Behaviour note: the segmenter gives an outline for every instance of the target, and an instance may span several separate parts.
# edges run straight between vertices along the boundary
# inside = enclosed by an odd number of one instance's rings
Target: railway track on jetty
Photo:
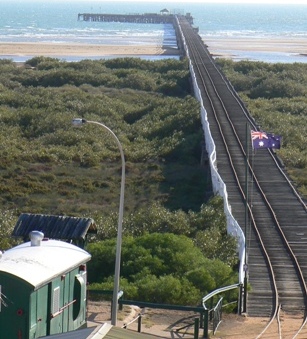
[[[216,147],[218,171],[227,188],[228,196],[228,201],[231,206],[233,215],[245,233],[246,245],[246,262],[248,266],[247,276],[251,289],[248,293],[246,303],[248,316],[263,317],[270,319],[257,338],[307,338],[306,318],[307,292],[306,282],[307,274],[307,220],[306,205],[297,193],[280,166],[276,155],[270,150],[263,149],[254,154],[249,141],[249,129],[257,130],[257,126],[232,87],[216,65],[212,57],[200,37],[183,17],[177,17],[188,55],[190,59],[201,94],[203,105],[207,113],[211,134]],[[302,320],[295,330],[288,331],[287,322],[293,317],[298,317]],[[245,198],[247,194],[247,205]]]

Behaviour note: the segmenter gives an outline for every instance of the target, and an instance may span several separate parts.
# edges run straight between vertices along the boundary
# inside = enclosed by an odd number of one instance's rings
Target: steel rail
[[[180,24],[187,42],[190,58],[192,54],[193,63],[203,87],[202,89],[206,94],[208,102],[209,102],[217,124],[220,136],[223,141],[229,162],[231,168],[236,181],[239,187],[239,191],[244,199],[246,198],[231,156],[219,117],[221,110],[217,113],[212,97],[215,96],[215,100],[219,101],[219,105],[222,109],[232,129],[232,132],[241,151],[242,155],[246,157],[246,153],[226,108],[225,105],[216,88],[207,66],[202,60],[205,53],[207,60],[211,61],[220,77],[225,83],[232,95],[241,107],[247,119],[251,125],[255,126],[252,120],[246,112],[235,92],[230,88],[227,82],[218,69],[212,59],[204,45],[198,41],[199,39],[195,37],[195,32],[188,28],[183,27],[188,25]],[[307,290],[302,270],[300,268],[299,263],[289,244],[285,235],[279,223],[275,213],[258,180],[256,175],[248,161],[249,171],[252,176],[257,189],[261,194],[263,200],[269,211],[283,243],[287,250],[287,252],[290,256],[294,267],[300,281],[300,285],[303,299],[306,307],[306,300]],[[261,333],[259,337],[265,333],[275,319],[279,322],[279,317],[281,306],[279,303],[277,282],[275,277],[270,258],[267,252],[253,215],[252,207],[248,205],[250,216],[254,227],[266,257],[266,261],[271,270],[271,278],[273,282],[275,293],[275,305],[271,320],[266,328]],[[301,326],[298,332],[305,326],[306,320],[306,316]],[[281,327],[279,324],[278,328],[281,336]],[[208,84],[209,81],[212,85]]]
[[[244,189],[241,184],[234,166],[230,152],[224,135],[222,129],[221,125],[218,118],[218,114],[215,109],[211,97],[212,97],[208,92],[208,88],[202,75],[201,65],[202,67],[203,65],[200,61],[200,63],[196,62],[195,65],[198,71],[200,77],[205,88],[203,88],[207,95],[207,98],[210,103],[212,107],[213,112],[223,141],[229,161],[231,167],[237,183],[240,191],[244,199],[246,199],[245,192],[244,194]],[[275,293],[275,308],[274,315],[268,325],[270,325],[273,320],[276,316],[278,308],[278,295],[276,283],[274,276],[273,268],[268,254],[266,250],[260,235],[259,231],[256,226],[253,216],[251,214],[254,225],[255,230],[257,234],[263,250],[266,256],[266,259],[270,268],[270,273],[272,277],[273,284]],[[198,49],[193,46],[191,41],[190,44],[190,51],[197,60],[201,60]],[[210,80],[212,82],[210,75],[206,69],[207,76]],[[224,110],[226,109],[223,102],[220,102]],[[239,144],[242,150],[244,148],[239,140]],[[269,328],[266,327],[262,334]],[[218,93],[216,93],[216,96],[219,97]],[[251,213],[251,209],[249,205],[249,209]],[[233,127],[232,123],[230,123],[232,126]]]

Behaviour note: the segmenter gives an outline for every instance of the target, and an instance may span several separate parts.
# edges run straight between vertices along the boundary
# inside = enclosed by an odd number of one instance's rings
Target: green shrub
[[[203,296],[217,287],[233,284],[238,279],[230,267],[218,260],[211,260],[204,257],[200,250],[196,247],[191,239],[185,236],[179,236],[169,233],[152,233],[137,237],[124,237],[122,245],[121,274],[123,285],[121,280],[121,289],[127,288],[125,292],[125,298],[150,302],[191,305],[198,304]],[[115,256],[115,240],[106,240],[106,241],[89,244],[88,249],[92,255],[92,259],[88,266],[88,279],[91,284],[91,288],[110,288],[113,275]]]

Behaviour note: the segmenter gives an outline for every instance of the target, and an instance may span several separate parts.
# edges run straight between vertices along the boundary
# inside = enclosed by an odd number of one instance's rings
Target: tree
[[[121,264],[122,262],[121,276],[123,280],[120,284],[122,288],[126,287],[125,297],[151,302],[164,303],[195,304],[200,302],[201,298],[215,288],[232,284],[236,281],[237,275],[230,267],[219,260],[212,260],[205,258],[200,249],[196,247],[191,239],[182,235],[178,236],[170,233],[153,233],[143,235],[135,238],[130,236],[123,238]],[[92,288],[111,288],[115,258],[115,239],[103,241],[89,245],[88,250],[92,255],[92,259],[88,266],[88,278]]]

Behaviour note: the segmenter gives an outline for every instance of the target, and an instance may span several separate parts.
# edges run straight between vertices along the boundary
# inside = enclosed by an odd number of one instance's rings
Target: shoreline
[[[77,57],[94,57],[117,56],[142,55],[150,55],[154,56],[167,55],[179,55],[179,51],[177,48],[165,47],[154,45],[105,45],[83,44],[69,44],[47,43],[39,43],[26,42],[22,43],[0,43],[0,58],[28,57],[30,58],[38,56],[55,57],[62,57],[66,56]]]
[[[5,43],[0,43],[0,59],[14,59],[19,58],[26,59],[30,59],[37,56],[42,56],[58,58],[71,57],[87,58],[137,56],[180,56],[178,48],[158,45],[105,45],[83,44],[70,44],[29,42],[7,42]],[[202,36],[204,43],[213,57],[229,58],[236,59],[239,54],[250,53],[285,54],[283,55],[307,57],[307,39],[299,38],[294,39],[280,38],[232,38],[206,37]]]
[[[307,39],[299,38],[261,38],[247,38],[245,37],[239,38],[202,37],[202,38],[210,53],[215,57],[229,58],[234,59],[241,53],[249,54],[253,53],[272,54],[282,54],[292,56],[298,56],[307,57]]]

